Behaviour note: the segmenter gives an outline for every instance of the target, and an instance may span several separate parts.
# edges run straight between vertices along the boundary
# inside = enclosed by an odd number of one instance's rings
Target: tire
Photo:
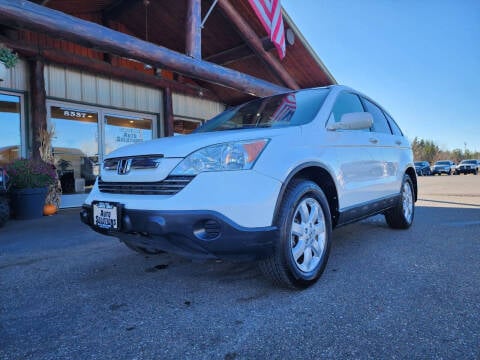
[[[273,254],[269,257],[259,262],[259,266],[264,275],[277,285],[297,289],[303,289],[312,285],[319,279],[325,268],[330,250],[332,227],[332,223],[328,201],[320,187],[312,181],[302,180],[293,180],[288,186],[275,220],[279,233]]]
[[[385,214],[385,218],[387,223],[391,228],[398,229],[408,229],[412,225],[414,217],[415,210],[414,195],[414,190],[412,181],[409,175],[405,174],[402,184],[401,191],[401,198],[397,206],[389,210]]]
[[[124,241],[124,244],[130,249],[138,253],[143,254],[155,255],[156,254],[164,253],[165,252],[161,250],[147,249],[147,248],[135,245],[132,244]]]
[[[0,227],[1,227],[6,223],[10,216],[10,210],[8,202],[6,198],[0,195]]]

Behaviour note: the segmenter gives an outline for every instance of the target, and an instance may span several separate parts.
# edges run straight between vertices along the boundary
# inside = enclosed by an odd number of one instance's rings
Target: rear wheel
[[[2,227],[10,217],[10,211],[8,202],[6,198],[0,195],[0,227]]]
[[[409,175],[405,174],[404,177],[401,189],[401,198],[397,206],[389,210],[385,213],[385,217],[388,225],[392,228],[399,229],[406,229],[410,227],[413,222],[415,209],[415,205],[413,184]]]
[[[300,289],[305,288],[315,283],[324,271],[327,262],[330,249],[332,225],[328,202],[323,192],[314,182],[305,180],[294,180],[288,187],[276,220],[276,224],[280,230],[274,252],[269,258],[262,260],[259,264],[262,272],[277,285]]]

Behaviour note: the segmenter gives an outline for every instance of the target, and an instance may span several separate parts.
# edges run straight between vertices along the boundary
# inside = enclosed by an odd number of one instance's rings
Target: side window
[[[333,117],[333,120],[330,120],[331,121],[339,122],[343,114],[357,112],[364,112],[362,104],[358,96],[352,93],[342,92],[338,97],[334,106],[331,114],[330,119]]]
[[[381,109],[367,99],[363,99],[366,106],[366,110],[371,113],[371,114],[373,118],[373,131],[381,133],[385,133],[390,134],[392,133],[389,126],[386,118]]]
[[[389,122],[389,123],[394,135],[403,136],[403,134],[401,130],[392,117],[390,117],[386,112],[385,115],[387,118]]]

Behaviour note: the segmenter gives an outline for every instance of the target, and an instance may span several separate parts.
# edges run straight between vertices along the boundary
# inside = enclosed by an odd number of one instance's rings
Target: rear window
[[[440,161],[436,162],[436,165],[450,165],[450,162],[448,161]]]
[[[313,89],[302,91],[278,95],[266,98],[256,99],[245,104],[229,109],[208,121],[202,126],[198,128],[195,132],[204,132],[258,128],[283,127],[293,126],[306,124],[314,119],[328,94],[329,89]]]

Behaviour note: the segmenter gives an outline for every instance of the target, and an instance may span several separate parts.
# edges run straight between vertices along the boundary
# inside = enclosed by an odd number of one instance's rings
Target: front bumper
[[[476,169],[474,168],[458,168],[454,171],[458,174],[474,174],[476,173]]]
[[[168,211],[123,209],[121,216],[121,226],[120,231],[107,231],[93,226],[92,209],[91,205],[84,205],[79,216],[82,221],[96,231],[103,234],[116,237],[121,241],[134,245],[152,250],[161,250],[194,259],[220,259],[243,260],[257,260],[268,256],[272,253],[274,241],[278,235],[278,231],[276,227],[247,228],[240,226],[219,213],[212,211]]]
[[[445,168],[434,168],[431,170],[432,174],[447,174],[451,173],[451,169]]]

